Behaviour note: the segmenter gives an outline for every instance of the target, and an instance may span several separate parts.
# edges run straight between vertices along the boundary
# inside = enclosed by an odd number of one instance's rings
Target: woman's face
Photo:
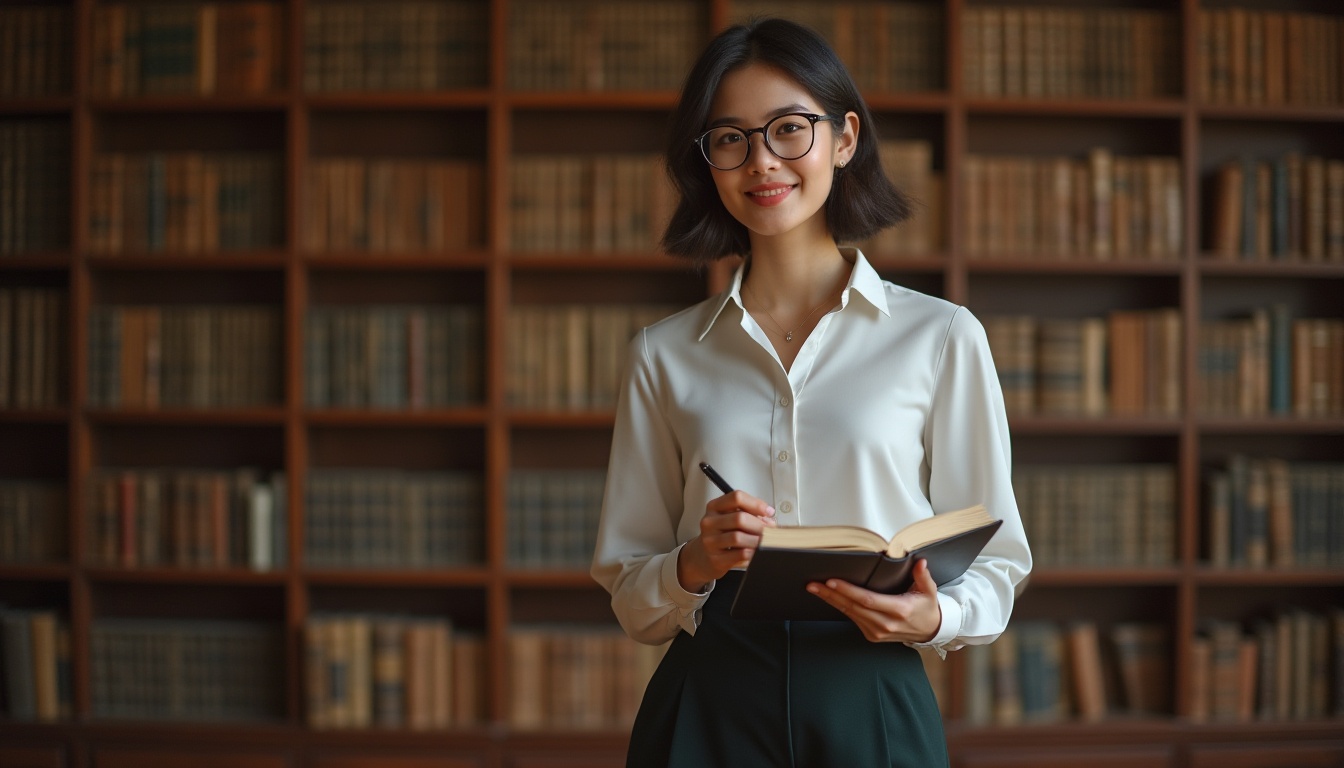
[[[809,152],[794,160],[782,160],[765,146],[761,132],[749,135],[750,151],[744,164],[728,172],[710,167],[720,197],[727,210],[757,238],[797,234],[830,239],[823,208],[832,188],[835,165],[851,156],[857,131],[857,116],[850,112],[843,121],[817,121],[814,127],[815,139]],[[782,113],[825,114],[819,103],[796,81],[776,68],[754,62],[725,74],[712,102],[707,129],[727,124],[748,130],[758,128]]]

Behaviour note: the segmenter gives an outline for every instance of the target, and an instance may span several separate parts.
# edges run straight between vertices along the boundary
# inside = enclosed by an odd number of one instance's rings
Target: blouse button
[[[780,407],[789,407],[791,401],[788,396],[782,396],[779,401]]]
[[[778,455],[778,461],[783,462],[787,462],[789,455],[787,451],[781,451]]]
[[[790,513],[792,510],[792,505],[789,501],[785,501],[781,503],[779,508],[781,512],[786,513]]]

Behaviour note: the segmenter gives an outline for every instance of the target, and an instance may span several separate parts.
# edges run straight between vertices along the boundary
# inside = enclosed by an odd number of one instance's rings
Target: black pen
[[[705,462],[700,462],[699,467],[718,488],[725,494],[733,493],[734,489],[722,478],[712,466]]]

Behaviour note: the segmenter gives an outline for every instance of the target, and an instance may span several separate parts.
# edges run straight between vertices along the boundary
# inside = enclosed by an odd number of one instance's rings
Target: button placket
[[[797,402],[790,387],[775,398],[776,418],[772,420],[771,448],[774,459],[772,463],[773,486],[775,490],[775,506],[781,517],[780,522],[787,525],[799,524],[795,518],[798,498],[798,480],[796,454],[796,408],[791,407]],[[788,387],[787,378],[783,383]]]

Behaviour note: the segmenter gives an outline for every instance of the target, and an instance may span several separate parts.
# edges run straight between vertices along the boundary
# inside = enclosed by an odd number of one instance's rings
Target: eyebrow
[[[804,105],[795,103],[772,110],[766,114],[767,121],[784,114],[800,112],[811,113],[810,109]],[[723,116],[707,124],[709,128],[731,125],[735,126],[739,123],[744,122],[743,118],[732,116]]]

